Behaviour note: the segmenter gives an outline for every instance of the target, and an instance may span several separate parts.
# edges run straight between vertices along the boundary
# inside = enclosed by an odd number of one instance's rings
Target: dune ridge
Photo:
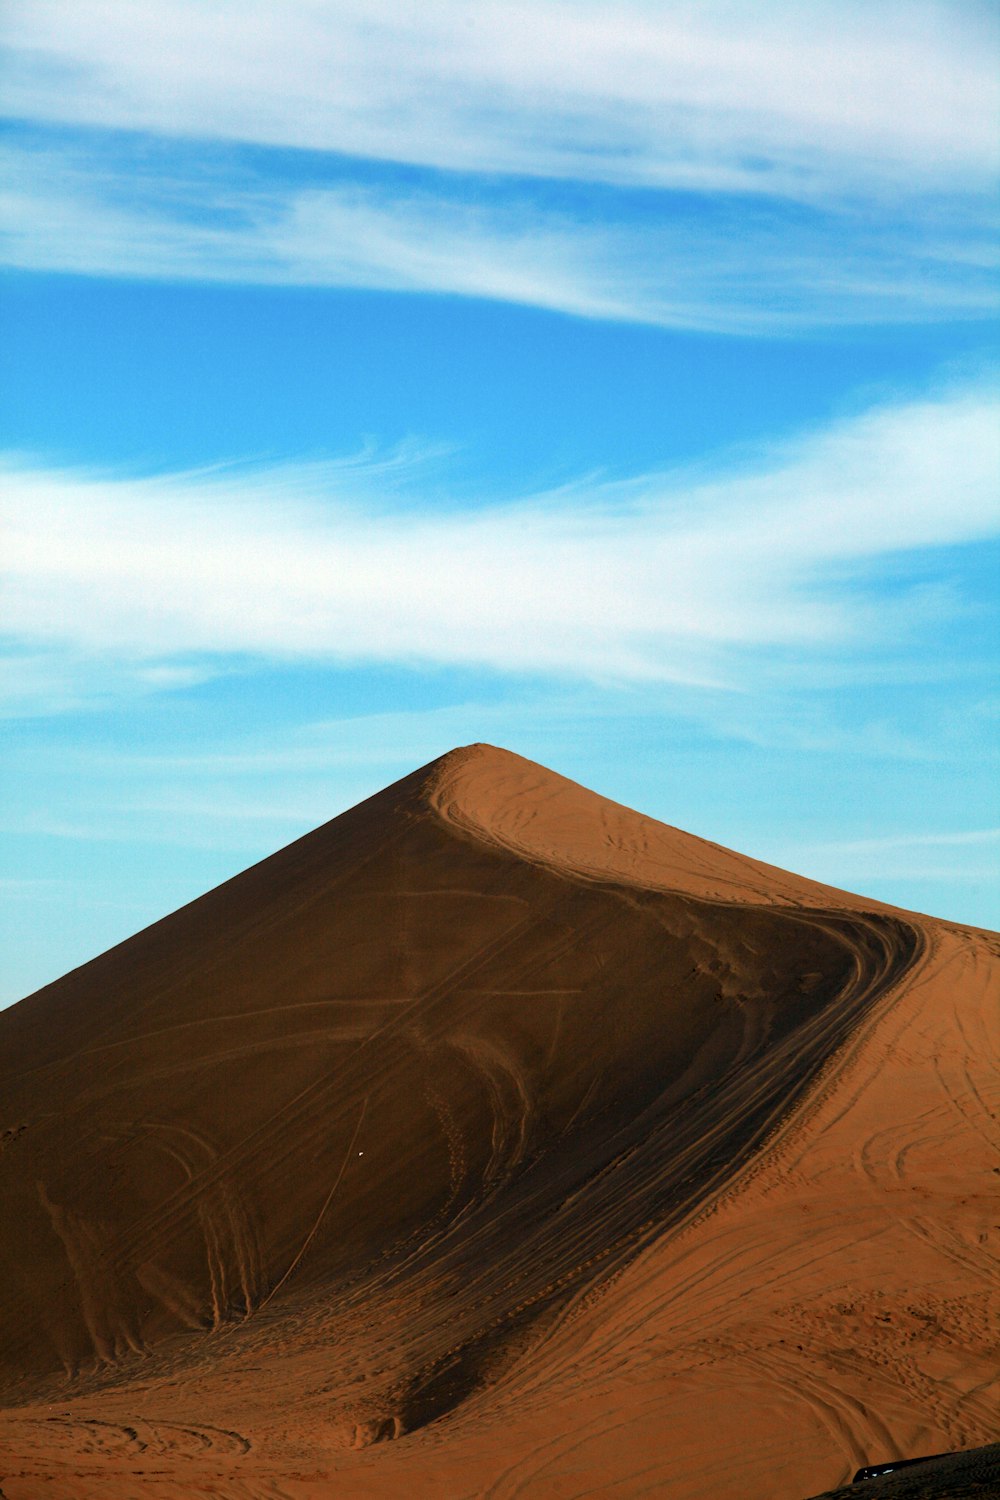
[[[761,1435],[800,1429],[783,1494],[812,1494],[895,1442],[923,1398],[898,1380],[877,1423],[813,1388],[762,1333],[775,1286],[802,1298],[801,1208],[812,1198],[822,1264],[844,1278],[855,1261],[892,1282],[893,1233],[918,1239],[932,1284],[939,1259],[980,1307],[995,1256],[982,1220],[981,1160],[993,1125],[983,1064],[998,1053],[989,1008],[997,958],[990,937],[835,891],[646,819],[509,752],[477,745],[449,753],[0,1016],[1,1185],[8,1211],[0,1231],[0,1381],[18,1473],[0,1479],[7,1497],[131,1494],[130,1483],[158,1496],[515,1495],[777,1494]],[[913,1026],[939,1041],[917,1069],[922,1087],[945,1092],[946,1152],[973,1161],[957,1240],[895,1212],[908,1174],[863,1157],[864,1211],[843,1202],[842,1146],[822,1155],[861,1107],[898,1108],[899,1055],[884,1035]],[[684,1365],[692,1328],[670,1331],[679,1315],[732,1320],[729,1292],[712,1312],[720,1266],[742,1267],[744,1311],[760,1300],[762,1254],[765,1295],[736,1354]],[[963,1314],[967,1354],[953,1401],[922,1407],[931,1431],[986,1442],[987,1395],[958,1390],[984,1358]],[[738,1478],[698,1487],[697,1433],[715,1465],[718,1418],[741,1394],[756,1417],[745,1433]],[[905,1096],[898,1153],[904,1163],[926,1148],[920,1109]],[[965,975],[947,1021],[925,1002],[961,969]],[[945,1076],[977,1026],[982,1054]],[[842,1311],[862,1345],[883,1330]],[[799,1347],[830,1353],[814,1326]],[[710,1266],[690,1291],[690,1255]],[[689,1468],[678,1462],[678,1432],[689,1434]]]
[[[622,880],[632,885],[733,902],[769,905],[843,906],[892,911],[878,903],[790,873],[652,819],[591,791],[555,772],[491,745],[476,744],[453,751],[431,766],[422,792],[430,807],[454,827],[520,857],[584,879],[599,881]]]

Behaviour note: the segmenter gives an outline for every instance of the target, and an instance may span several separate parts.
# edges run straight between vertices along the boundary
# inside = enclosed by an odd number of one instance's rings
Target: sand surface
[[[639,1497],[794,1500],[845,1484],[859,1464],[994,1442],[1000,1427],[998,1360],[1000,945],[994,935],[889,908],[777,870],[643,817],[502,750],[477,745],[445,756],[0,1016],[0,1490],[6,1500],[306,1500]]]

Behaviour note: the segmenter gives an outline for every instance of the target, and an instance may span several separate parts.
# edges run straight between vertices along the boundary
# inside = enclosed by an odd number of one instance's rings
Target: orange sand
[[[639,1497],[793,1500],[842,1484],[860,1463],[985,1443],[997,1437],[997,1226],[998,945],[993,935],[899,911],[790,875],[646,819],[507,752],[477,745],[442,758],[0,1016],[0,1486],[5,1499],[306,1500]]]

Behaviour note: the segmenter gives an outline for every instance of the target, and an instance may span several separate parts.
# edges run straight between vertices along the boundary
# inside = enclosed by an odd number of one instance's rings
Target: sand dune
[[[644,818],[502,750],[477,745],[445,756],[0,1016],[0,1485],[6,1500],[382,1497],[730,1497],[797,1500],[843,1483],[861,1462],[987,1443],[997,1436],[997,1195],[997,939],[820,886]]]

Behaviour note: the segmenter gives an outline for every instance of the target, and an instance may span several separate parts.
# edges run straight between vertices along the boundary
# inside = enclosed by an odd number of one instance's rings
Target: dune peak
[[[643,814],[517,753],[486,743],[476,743],[449,751],[424,770],[423,797],[431,811],[453,829],[530,862],[589,881],[616,881],[651,890],[669,890],[710,899],[809,906],[850,905],[870,908],[882,905],[775,867]]]

